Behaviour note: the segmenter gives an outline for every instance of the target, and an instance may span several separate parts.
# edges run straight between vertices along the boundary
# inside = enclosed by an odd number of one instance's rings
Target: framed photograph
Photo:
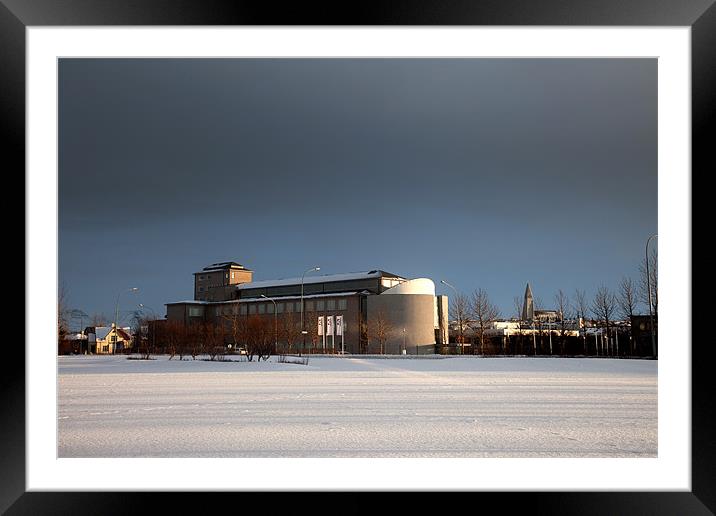
[[[6,368],[2,444],[6,475],[0,505],[9,515],[55,511],[117,513],[135,510],[153,496],[184,510],[214,490],[240,497],[250,492],[352,492],[357,509],[370,507],[361,494],[378,491],[469,493],[492,497],[509,509],[526,503],[539,513],[600,514],[635,510],[652,514],[706,514],[716,511],[713,408],[708,396],[712,351],[707,345],[691,346],[691,196],[693,171],[714,168],[707,132],[713,125],[716,10],[711,1],[654,5],[639,1],[605,4],[545,2],[538,11],[517,0],[498,5],[422,3],[408,6],[358,7],[350,16],[308,5],[298,14],[227,2],[185,2],[178,8],[151,1],[140,4],[0,0],[0,62],[5,85],[0,98],[7,151],[25,171],[27,250],[25,360]],[[302,332],[294,340],[324,353],[367,353],[352,316],[354,300],[348,295],[336,299],[315,289],[321,282],[365,286],[376,276],[382,289],[407,297],[431,291],[429,332],[438,346],[440,295],[397,251],[391,259],[408,267],[412,280],[381,270],[349,275],[330,260],[331,245],[348,247],[345,229],[331,220],[351,220],[358,226],[394,225],[397,232],[416,224],[437,243],[420,249],[428,257],[450,253],[450,221],[481,187],[464,165],[476,156],[472,144],[459,141],[461,130],[485,137],[480,153],[500,155],[488,183],[496,192],[479,197],[496,221],[471,260],[499,266],[492,256],[520,224],[533,228],[526,245],[545,233],[556,247],[576,244],[567,210],[587,209],[578,195],[566,202],[559,222],[551,199],[544,215],[525,208],[536,200],[505,193],[518,181],[533,184],[535,192],[564,192],[560,199],[592,189],[593,217],[603,216],[604,234],[622,233],[645,252],[648,279],[649,244],[658,248],[661,275],[658,361],[645,350],[637,374],[644,396],[623,395],[624,424],[613,429],[629,439],[629,411],[654,415],[626,446],[609,454],[587,442],[588,433],[574,434],[575,454],[550,448],[552,441],[518,441],[517,411],[498,423],[510,428],[511,446],[461,455],[447,444],[432,455],[381,451],[363,458],[340,451],[221,455],[179,446],[173,455],[151,455],[148,441],[173,438],[171,428],[162,424],[164,437],[129,431],[117,418],[133,410],[131,401],[80,435],[87,443],[65,438],[67,414],[57,408],[62,384],[66,395],[90,384],[62,382],[56,346],[63,259],[76,256],[68,247],[107,246],[95,255],[109,270],[122,260],[140,271],[142,256],[162,256],[144,227],[166,219],[173,223],[151,233],[186,231],[179,246],[162,239],[167,271],[178,274],[171,255],[204,256],[191,249],[191,235],[223,224],[195,217],[240,212],[244,224],[258,228],[249,241],[265,246],[267,254],[251,251],[257,261],[282,252],[276,238],[295,249],[326,247],[324,272],[338,273],[318,281],[301,254],[300,297],[291,282],[270,279],[234,262],[216,263],[193,272],[194,300],[181,301],[178,293],[158,296],[134,315],[166,305],[167,320],[211,312],[218,318],[233,295],[248,301],[245,316],[273,316],[276,345],[282,320],[300,318]],[[78,325],[80,337],[92,327],[92,353],[115,353],[133,333],[120,325],[120,292],[108,281],[113,319]],[[564,312],[532,294],[529,283],[515,320],[541,321],[540,345],[552,355],[553,320]],[[214,172],[236,158],[260,172],[245,182],[268,192],[260,198],[226,192]],[[378,325],[365,330],[380,354],[421,355],[417,331],[401,321],[401,332],[383,342]],[[595,338],[594,353],[620,359],[618,328],[613,349],[606,315],[606,334],[576,329],[573,345]],[[217,137],[233,159],[183,167],[194,158],[187,145],[216,147]],[[509,99],[488,109],[475,109],[468,99],[481,94]],[[564,166],[581,162],[591,171],[588,181],[574,181]],[[60,218],[96,229],[73,241]],[[99,121],[114,139],[86,140],[87,127]],[[195,103],[184,127],[172,95]],[[569,147],[570,157],[554,156],[557,141],[592,139]],[[90,163],[69,182],[60,170],[62,164]],[[305,219],[294,195],[315,195]],[[431,147],[452,150],[444,169],[439,166]],[[539,100],[559,85],[563,106]],[[392,245],[386,229],[377,240],[351,249]],[[430,428],[449,442],[449,417]],[[205,492],[190,500],[148,492]],[[537,355],[537,330],[519,325],[517,346],[531,330]],[[377,321],[391,305],[367,301]],[[161,177],[151,177],[160,153],[168,157]],[[91,171],[92,163],[111,163],[125,171]],[[251,152],[232,154],[231,138],[240,139]],[[640,173],[614,168],[613,152]],[[364,126],[336,135],[341,119]],[[468,342],[485,355],[482,329]],[[388,439],[366,420],[358,423],[379,440]],[[289,129],[310,118],[314,134]],[[442,280],[446,310],[455,286]],[[213,274],[227,275],[220,299]],[[247,120],[215,128],[222,117]],[[395,312],[420,311],[410,300]],[[565,356],[566,329],[563,322],[559,352]],[[589,131],[568,115],[588,117]],[[119,388],[96,375],[96,387]],[[512,342],[506,323],[501,352]],[[465,339],[459,324],[458,352],[464,353]],[[355,310],[362,310],[361,291],[355,288]],[[514,306],[497,296],[503,315]],[[619,255],[595,244],[593,254]],[[238,107],[228,108],[218,100],[234,98]],[[305,172],[331,166],[344,172]],[[93,289],[103,288],[102,278],[93,275]],[[579,408],[592,418],[599,406]],[[317,235],[293,237],[314,226]],[[135,444],[116,445],[125,433]],[[223,439],[214,427],[204,437]],[[601,156],[593,138],[605,139]],[[242,357],[235,340],[230,356]],[[581,239],[600,239],[594,229]],[[377,203],[367,192],[383,191]],[[343,430],[329,421],[324,431]],[[501,217],[515,222],[501,230]],[[472,304],[483,301],[476,287]],[[430,205],[430,218],[417,209]],[[471,124],[480,115],[490,123]],[[121,232],[126,245],[114,246]],[[440,111],[429,104],[439,96]],[[258,235],[275,230],[275,239]],[[114,125],[107,118],[128,118]]]

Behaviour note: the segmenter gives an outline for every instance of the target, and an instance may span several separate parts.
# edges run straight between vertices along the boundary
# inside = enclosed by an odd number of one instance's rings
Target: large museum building
[[[448,319],[448,296],[436,296],[434,282],[426,278],[409,279],[381,270],[340,274],[318,275],[319,268],[308,269],[301,277],[253,282],[253,271],[235,262],[223,262],[210,265],[194,274],[194,300],[167,303],[167,320],[190,324],[203,321],[224,322],[261,318],[274,327],[278,348],[319,352],[410,354],[427,354],[436,352],[436,346],[447,343]]]

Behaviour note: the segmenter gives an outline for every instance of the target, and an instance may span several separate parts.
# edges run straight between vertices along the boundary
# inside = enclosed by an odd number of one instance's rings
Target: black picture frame
[[[140,2],[122,2],[115,0],[0,0],[0,109],[3,155],[8,175],[25,170],[25,32],[27,26],[138,25],[420,25],[686,26],[691,27],[692,119],[692,192],[694,180],[716,169],[711,137],[716,121],[716,7],[713,0],[665,0],[658,2],[643,0],[544,0],[536,3],[526,0],[480,1],[403,0],[390,3],[363,2],[301,3],[279,10],[271,3],[212,0],[144,0]],[[269,504],[271,511],[301,508],[307,492],[278,497],[268,493],[223,493],[25,492],[25,357],[14,357],[0,375],[3,397],[1,434],[2,480],[0,484],[0,509],[8,514],[122,514],[156,510],[150,503],[158,501],[164,513],[206,510],[208,501],[217,508],[225,502],[238,509],[250,507],[256,501]],[[692,490],[688,492],[557,492],[451,493],[451,506],[457,508],[461,501],[474,504],[477,511],[497,502],[501,512],[522,508],[538,514],[713,514],[716,510],[716,428],[710,391],[714,353],[712,344],[703,339],[700,346],[692,346]],[[321,493],[321,507],[311,504],[310,510],[340,506],[340,511],[352,513],[375,509],[372,498],[353,492],[334,502],[335,493]],[[444,507],[444,497],[411,492],[404,502],[423,509]],[[683,321],[686,346],[690,344],[692,321]],[[691,215],[695,223],[702,218]]]

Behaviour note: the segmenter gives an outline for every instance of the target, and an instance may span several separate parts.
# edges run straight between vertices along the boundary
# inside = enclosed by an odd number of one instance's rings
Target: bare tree
[[[106,326],[109,320],[105,314],[99,313],[94,313],[90,318],[89,325],[93,327],[97,327]]]
[[[185,335],[186,339],[186,346],[187,352],[192,358],[194,360],[205,351],[206,344],[208,335],[207,334],[213,330],[212,324],[207,321],[203,321],[196,324],[186,327],[186,331]]]
[[[175,327],[176,341],[176,352],[178,356],[179,360],[183,360],[184,356],[188,353],[189,347],[189,341],[193,332],[194,332],[194,328],[190,328],[190,324],[184,324],[180,323]]]
[[[241,339],[241,327],[243,316],[240,315],[239,311],[240,311],[238,303],[233,303],[230,307],[221,314],[221,319],[223,322],[225,331],[230,337],[233,348],[236,350]]]
[[[543,310],[544,306],[543,301],[541,297],[535,297],[533,300],[533,304],[535,315],[533,323],[534,325],[536,322],[537,330],[537,334],[539,335],[540,343],[540,353],[543,348],[544,344],[545,329],[543,326],[543,317],[538,317],[536,313]]]
[[[139,319],[135,332],[135,338],[138,342],[138,347],[137,351],[142,359],[149,360],[151,356],[155,351],[156,335],[156,320],[151,320],[146,316]]]
[[[567,321],[570,317],[571,307],[568,296],[560,289],[559,289],[554,298],[556,308],[559,314],[560,332],[559,330],[560,340],[560,354],[564,354],[564,345],[567,328]]]
[[[464,350],[464,333],[468,326],[470,310],[470,303],[468,297],[462,294],[456,294],[456,295],[451,304],[449,312],[451,318],[457,322],[458,326],[458,331],[457,340],[462,354]]]
[[[58,350],[59,352],[59,347],[64,340],[65,342],[69,332],[68,315],[68,290],[65,283],[63,281],[58,287],[57,312],[57,338]]]
[[[394,330],[384,311],[380,310],[371,318],[368,324],[368,338],[377,340],[380,348],[380,354],[385,354],[385,344],[392,334]]]
[[[658,258],[656,249],[653,248],[648,258],[648,277],[647,274],[647,259],[645,256],[639,268],[640,277],[639,292],[639,300],[649,309],[649,291],[651,291],[651,310],[655,318],[658,312]]]
[[[176,356],[183,344],[181,341],[182,339],[182,334],[184,330],[182,323],[177,321],[167,321],[164,325],[162,336],[166,349],[169,355],[169,360]]]
[[[304,313],[304,318],[305,330],[307,334],[308,341],[310,342],[311,348],[315,350],[318,347],[321,336],[319,335],[318,324],[318,318],[319,316],[317,312],[313,311],[312,312]],[[299,328],[299,338],[300,336],[300,326]]]
[[[625,277],[620,281],[619,288],[619,292],[617,300],[621,317],[630,321],[635,312],[637,301],[637,295],[635,286],[631,278]]]
[[[597,320],[603,324],[605,329],[608,347],[609,347],[610,331],[610,324],[613,320],[616,309],[616,297],[607,287],[603,286],[598,289],[598,290],[592,303],[591,310]]]
[[[631,324],[631,320],[636,310],[637,298],[637,293],[634,283],[630,277],[623,277],[619,285],[619,294],[617,300],[620,313],[620,316]],[[633,353],[633,340],[630,331],[629,336],[630,345],[629,345],[630,353]]]
[[[250,362],[255,355],[259,361],[268,359],[273,348],[274,336],[274,332],[273,325],[265,318],[259,315],[253,315],[248,317],[246,324],[247,340],[246,342],[247,356]]]
[[[481,288],[473,292],[470,305],[470,309],[474,326],[477,331],[480,344],[481,355],[484,354],[484,336],[485,332],[489,327],[500,315],[499,309],[494,305],[491,302],[486,291]]]
[[[585,291],[577,289],[576,288],[574,296],[573,304],[575,311],[575,316],[582,321],[583,329],[582,333],[584,346],[584,350],[585,356],[587,353],[586,326],[586,320],[588,308]]]
[[[206,322],[201,327],[203,339],[196,339],[202,341],[204,350],[208,355],[210,360],[212,361],[216,360],[217,356],[221,355],[223,356],[225,348],[225,335],[224,326],[221,324],[216,324],[212,322]],[[195,356],[194,353],[191,355]]]
[[[518,296],[514,296],[513,301],[514,319],[517,321],[519,342],[521,352],[523,353],[523,325],[522,316],[523,300]]]
[[[299,342],[301,335],[300,321],[295,317],[293,312],[287,312],[280,318],[278,331],[281,340],[286,343],[288,353],[292,353],[293,344]]]

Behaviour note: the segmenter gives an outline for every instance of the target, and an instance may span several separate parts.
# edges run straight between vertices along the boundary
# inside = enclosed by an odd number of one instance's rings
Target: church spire
[[[532,292],[529,283],[527,284],[524,296],[524,300],[521,317],[525,321],[531,321],[534,317],[534,304]]]

